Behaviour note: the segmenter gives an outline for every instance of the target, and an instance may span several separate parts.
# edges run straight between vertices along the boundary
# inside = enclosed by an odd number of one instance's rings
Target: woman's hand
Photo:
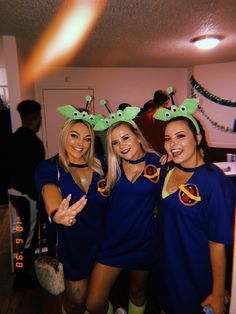
[[[218,295],[210,294],[202,303],[201,305],[204,307],[205,305],[209,305],[211,306],[214,313],[215,314],[224,314],[225,312],[225,295]]]
[[[166,153],[164,156],[163,154],[160,158],[160,162],[163,167],[167,162],[168,162],[172,160]]]
[[[214,312],[214,314],[221,314],[225,313],[225,299],[226,295],[225,286],[225,281],[226,261],[225,246],[224,244],[211,241],[209,241],[210,256],[213,280],[212,292],[211,293],[202,303],[203,306],[209,304],[212,308]]]
[[[76,220],[76,218],[75,218],[78,213],[82,211],[82,210],[85,206],[87,202],[86,195],[82,196],[77,202],[70,206],[69,205],[71,198],[71,194],[69,194],[61,203],[56,213],[53,218],[53,221],[58,224],[61,224],[65,226],[71,226],[75,224]]]

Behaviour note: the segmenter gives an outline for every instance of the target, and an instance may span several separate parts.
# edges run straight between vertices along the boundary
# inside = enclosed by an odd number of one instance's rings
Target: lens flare
[[[105,8],[106,0],[98,1],[100,0],[84,0],[80,1],[76,0],[71,0],[65,2],[49,26],[36,45],[23,67],[22,74],[22,84],[27,85],[32,84],[33,80],[38,79],[44,75],[48,74],[53,69],[51,67],[58,65],[62,66],[67,64],[79,51]]]

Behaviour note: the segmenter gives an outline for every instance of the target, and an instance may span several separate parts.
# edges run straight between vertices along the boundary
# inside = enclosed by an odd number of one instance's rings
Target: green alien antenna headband
[[[187,118],[192,121],[196,129],[198,135],[199,133],[200,135],[200,130],[199,125],[195,118],[192,115],[197,107],[199,103],[199,99],[185,99],[181,105],[177,107],[178,106],[173,105],[172,104],[171,109],[163,108],[158,109],[153,116],[155,119],[164,121],[168,121],[176,117],[183,117]]]
[[[140,108],[136,107],[127,107],[122,111],[123,110],[119,110],[116,112],[112,112],[110,113],[108,118],[104,118],[99,120],[96,124],[94,128],[95,131],[103,131],[107,129],[113,125],[114,123],[121,122],[126,122],[131,123],[136,116],[137,116],[140,111]]]
[[[59,107],[57,109],[60,113],[66,117],[67,117],[67,119],[65,123],[66,124],[71,121],[74,120],[82,120],[87,122],[91,124],[91,125],[95,125],[99,120],[103,118],[104,117],[100,114],[92,115],[94,114],[88,114],[88,112],[84,110],[84,111],[81,112],[71,105],[67,105]],[[89,96],[86,97],[87,102],[92,100],[87,98]]]

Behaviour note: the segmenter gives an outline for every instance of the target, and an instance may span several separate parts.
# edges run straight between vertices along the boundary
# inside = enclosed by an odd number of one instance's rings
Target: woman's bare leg
[[[107,314],[109,306],[108,305],[108,300],[110,292],[115,281],[119,275],[122,269],[118,268],[109,266],[98,263],[96,263],[93,270],[90,281],[88,295],[86,303],[86,307],[89,313],[94,314]],[[112,312],[111,307],[109,312]]]
[[[147,284],[149,272],[147,271],[140,271],[136,270],[138,271],[131,271],[130,290],[130,299],[129,303],[128,314],[140,314],[144,313],[146,305],[146,296]]]
[[[85,301],[88,289],[88,279],[82,279],[84,280],[75,281],[65,280],[65,295],[63,303],[63,308],[66,313],[67,314],[80,314],[84,313],[85,309]]]

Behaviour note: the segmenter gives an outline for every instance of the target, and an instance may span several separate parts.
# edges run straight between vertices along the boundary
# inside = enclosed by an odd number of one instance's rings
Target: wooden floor
[[[15,275],[11,272],[10,249],[9,224],[8,221],[8,210],[7,206],[1,206],[0,207],[0,314],[61,314],[62,296],[54,297],[39,287],[32,289],[15,292],[12,287]],[[116,283],[111,293],[111,300],[115,308],[122,306],[127,308],[128,296],[128,281],[125,274],[123,274]],[[150,301],[145,314],[158,314],[158,313],[152,303]]]

